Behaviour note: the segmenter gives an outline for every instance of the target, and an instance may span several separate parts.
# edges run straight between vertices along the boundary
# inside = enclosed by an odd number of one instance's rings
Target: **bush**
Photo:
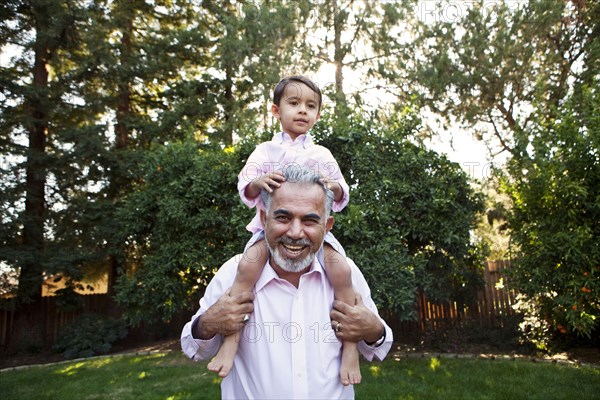
[[[88,313],[80,316],[71,324],[67,325],[63,328],[62,333],[54,347],[54,350],[63,353],[64,357],[68,359],[80,357],[90,357],[97,354],[107,353],[111,349],[114,342],[125,337],[127,333],[125,323],[102,315]]]

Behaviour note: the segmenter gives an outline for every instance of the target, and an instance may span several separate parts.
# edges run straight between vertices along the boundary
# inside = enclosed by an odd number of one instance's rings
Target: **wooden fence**
[[[38,346],[48,347],[55,343],[60,334],[61,328],[73,322],[78,315],[87,312],[91,312],[103,315],[118,317],[120,313],[114,301],[107,294],[98,294],[94,295],[84,295],[80,297],[82,302],[81,307],[74,311],[63,311],[57,303],[57,298],[53,296],[47,297],[42,297],[42,301],[34,307],[26,306],[17,312],[5,310],[0,310],[0,350],[5,350],[9,345],[17,347],[29,343],[34,343]]]
[[[429,300],[424,292],[419,292],[416,304],[418,315],[418,321],[395,321],[392,315],[389,319],[390,324],[398,338],[416,338],[428,331],[434,331],[451,327],[466,326],[473,323],[488,327],[503,327],[506,317],[516,314],[512,306],[515,304],[515,292],[504,287],[504,271],[511,266],[509,261],[488,261],[484,267],[484,287],[478,291],[475,299],[469,304],[454,302],[437,303]]]
[[[484,273],[485,286],[470,305],[455,302],[437,303],[429,301],[424,293],[419,294],[416,305],[418,313],[418,321],[400,322],[396,321],[393,315],[384,315],[398,338],[417,338],[427,331],[445,329],[452,326],[476,323],[485,326],[501,326],[505,317],[515,314],[512,306],[515,302],[515,293],[503,287],[504,270],[511,265],[506,261],[495,261],[486,263]],[[56,297],[44,297],[41,306],[34,309],[25,309],[18,312],[0,310],[0,352],[13,347],[17,343],[40,342],[40,337],[44,346],[51,346],[59,336],[61,327],[74,321],[77,316],[85,312],[90,312],[117,317],[121,314],[114,302],[107,294],[82,295],[83,306],[76,311],[67,312],[61,310],[57,304]],[[171,332],[177,332],[194,311],[187,310],[173,320]],[[41,320],[43,324],[37,324]]]
[[[433,303],[427,300],[425,294],[421,293],[418,302],[421,332],[428,328],[436,330],[437,326],[458,325],[473,321],[485,326],[494,326],[501,322],[505,316],[514,315],[512,306],[515,302],[514,292],[506,289],[503,284],[503,273],[507,263],[503,261],[488,262],[485,266],[484,275],[485,284],[483,289],[478,292],[476,300],[470,304],[460,304],[456,302],[451,302],[439,304]]]

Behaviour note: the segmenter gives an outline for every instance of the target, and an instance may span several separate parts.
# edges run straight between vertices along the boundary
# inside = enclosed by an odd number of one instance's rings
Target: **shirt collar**
[[[313,144],[312,136],[308,133],[300,135],[296,140],[297,141],[292,141],[290,135],[282,131],[274,135],[272,140],[276,142],[280,145],[286,143],[290,144],[294,143],[298,143],[298,142],[302,144],[303,148],[307,148]]]
[[[271,281],[279,278],[279,277],[270,264],[268,260],[264,267],[262,273],[256,283],[255,288],[256,292],[260,291],[265,286]],[[318,273],[325,277],[324,269],[318,261],[316,255],[311,268],[306,274]]]

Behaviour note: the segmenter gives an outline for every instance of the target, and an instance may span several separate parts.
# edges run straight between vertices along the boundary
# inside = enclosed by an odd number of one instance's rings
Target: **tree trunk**
[[[128,74],[118,76],[117,91],[115,135],[115,141],[114,150],[117,156],[117,168],[112,173],[110,185],[109,195],[114,204],[117,202],[123,190],[128,184],[125,179],[126,174],[122,170],[121,160],[123,160],[130,141],[130,128],[128,123],[131,119],[132,110],[131,87]],[[132,67],[132,42],[134,13],[130,5],[125,5],[123,10],[124,16],[121,26],[121,31],[122,35],[120,44],[121,56],[120,63],[123,70],[126,70]],[[115,286],[117,282],[121,268],[117,254],[122,244],[109,239],[110,243],[111,253],[109,257],[109,271],[107,293],[112,296],[115,292]]]
[[[48,124],[47,101],[48,79],[47,65],[50,53],[49,46],[39,37],[47,31],[46,21],[38,21],[36,27],[37,35],[34,47],[33,84],[32,92],[28,97],[27,101],[30,112],[31,120],[27,127],[29,142],[26,165],[26,180],[25,209],[23,221],[23,246],[29,252],[29,256],[21,265],[17,298],[19,303],[38,303],[41,299],[41,288],[43,277],[44,224],[45,220],[46,147]]]
[[[343,28],[344,28],[345,18],[338,8],[337,0],[333,0],[334,40],[334,63],[336,68],[335,77],[335,109],[336,115],[341,116],[346,114],[347,102],[343,87],[343,71],[345,52],[343,48],[341,39]]]
[[[14,332],[28,332],[27,337],[12,338],[11,343],[17,347],[21,346],[30,348],[44,346],[46,321],[29,318],[27,310],[41,307],[42,301],[41,291],[44,270],[43,261],[43,255],[45,242],[44,231],[46,212],[45,192],[46,178],[46,150],[48,127],[48,63],[52,49],[44,37],[48,31],[48,14],[38,11],[35,15],[36,20],[35,24],[36,36],[34,47],[34,64],[32,70],[33,86],[25,101],[31,119],[26,125],[29,142],[26,163],[25,211],[23,217],[23,228],[22,245],[28,255],[20,264],[20,273],[17,294],[17,306],[20,311],[13,325]]]

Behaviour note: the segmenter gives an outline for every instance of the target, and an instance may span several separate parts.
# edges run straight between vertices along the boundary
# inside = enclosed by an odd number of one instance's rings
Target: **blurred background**
[[[306,74],[317,83],[325,95],[321,119],[312,132],[316,141],[331,150],[351,187],[350,205],[336,216],[335,234],[368,279],[376,302],[400,343],[451,351],[467,351],[472,344],[507,351],[551,351],[571,346],[597,346],[600,305],[600,105],[598,88],[600,47],[600,3],[594,0],[468,1],[256,0],[250,1],[152,0],[5,0],[0,7],[0,150],[0,349],[3,354],[52,348],[68,356],[104,353],[120,341],[142,342],[176,337],[196,306],[206,285],[221,264],[242,251],[249,234],[243,229],[254,214],[237,199],[236,177],[253,148],[279,129],[269,111],[275,84],[286,75]]]

